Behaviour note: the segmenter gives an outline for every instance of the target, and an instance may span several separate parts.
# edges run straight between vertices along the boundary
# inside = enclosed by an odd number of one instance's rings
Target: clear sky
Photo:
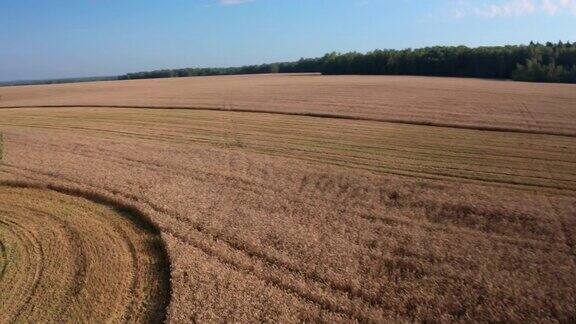
[[[494,45],[527,43],[531,40],[540,41],[576,41],[576,0],[215,0],[0,0],[0,81],[12,80],[113,75],[162,68],[232,66],[290,60],[306,57],[316,57],[332,51],[365,51],[381,48],[401,48],[437,45]]]

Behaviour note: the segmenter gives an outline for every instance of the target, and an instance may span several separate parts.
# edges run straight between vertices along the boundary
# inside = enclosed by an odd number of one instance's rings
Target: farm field
[[[279,112],[283,113],[324,115],[385,121],[498,130],[515,130],[569,135],[576,136],[576,95],[573,84],[542,84],[471,79],[398,76],[325,76],[310,74],[284,74],[280,75],[260,75],[140,80],[37,86],[10,87],[1,89],[0,107],[93,105],[134,107],[193,108]]]
[[[3,183],[0,189],[0,235],[2,239],[0,247],[0,288],[3,293],[0,297],[0,321],[5,322],[44,322],[48,321],[69,322],[104,321],[104,320],[137,322],[162,320],[169,287],[166,259],[157,255],[162,246],[158,235],[142,225],[138,227],[131,223],[121,211],[99,205],[82,198],[76,198],[45,188],[32,188],[16,183]]]
[[[576,319],[576,86],[448,78],[369,76],[267,75],[164,79],[0,88],[0,130],[4,136],[4,158],[0,164],[0,287],[13,290],[0,296],[0,320],[37,320],[74,321],[89,317],[112,321],[286,321],[376,322],[381,321],[572,321]],[[27,301],[45,299],[43,294],[55,294],[57,302],[26,308]]]

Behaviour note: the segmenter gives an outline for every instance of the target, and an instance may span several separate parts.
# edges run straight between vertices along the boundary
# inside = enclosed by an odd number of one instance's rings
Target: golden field
[[[576,86],[449,78],[368,76],[261,75],[146,80],[0,88],[0,130],[4,135],[4,158],[0,164],[0,287],[11,287],[10,293],[0,296],[0,321],[74,321],[91,316],[111,321],[274,321],[380,322],[385,321],[574,321],[576,317]],[[24,307],[25,301],[46,300],[46,294],[58,296],[53,303],[38,302],[37,308]],[[137,276],[138,288],[125,286]]]
[[[167,263],[161,252],[162,246],[157,235],[144,226],[135,226],[122,211],[106,208],[82,198],[76,198],[43,188],[32,188],[16,183],[4,183],[0,188],[0,236],[2,240],[0,257],[2,262],[0,288],[0,321],[73,322],[100,322],[105,321],[154,322],[163,320],[165,305],[169,293]]]

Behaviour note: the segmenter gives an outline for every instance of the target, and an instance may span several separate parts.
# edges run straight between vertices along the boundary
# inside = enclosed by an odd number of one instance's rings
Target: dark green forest
[[[521,81],[576,83],[576,43],[560,42],[543,44],[533,43],[528,45],[480,47],[472,48],[464,46],[441,46],[400,50],[377,50],[366,53],[351,52],[347,53],[330,53],[318,58],[303,59],[293,62],[286,62],[226,68],[191,68],[132,73],[121,76],[120,79],[135,79],[240,74],[318,72],[328,75],[360,74],[365,75],[413,75],[467,77],[510,79]]]

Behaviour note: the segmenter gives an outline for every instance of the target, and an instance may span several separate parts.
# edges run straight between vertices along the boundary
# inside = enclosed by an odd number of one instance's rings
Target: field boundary
[[[54,105],[4,106],[0,107],[0,110],[7,109],[47,108],[105,108],[126,109],[175,110],[219,111],[230,112],[255,113],[294,116],[349,120],[358,121],[365,121],[422,126],[460,129],[482,131],[505,132],[511,133],[530,134],[558,136],[576,138],[576,133],[539,130],[528,130],[517,128],[497,126],[481,125],[466,125],[454,123],[447,123],[432,121],[421,121],[391,118],[376,118],[356,116],[325,113],[305,112],[294,112],[238,108],[199,107],[167,106],[153,106],[109,105],[88,105],[84,104],[76,105],[69,104],[65,105]]]

